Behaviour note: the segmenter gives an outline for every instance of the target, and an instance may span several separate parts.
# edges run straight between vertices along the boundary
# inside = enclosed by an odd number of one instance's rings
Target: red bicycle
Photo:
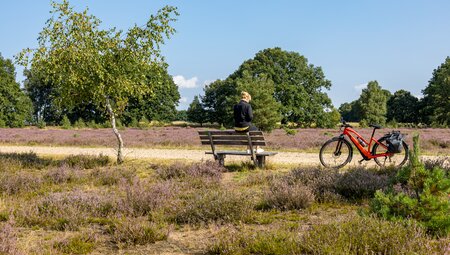
[[[352,126],[343,121],[340,131],[344,128],[340,135],[329,140],[322,145],[319,155],[321,164],[326,167],[331,168],[339,168],[343,167],[351,161],[353,156],[353,148],[351,142],[361,154],[363,158],[360,163],[365,160],[369,160],[374,159],[377,164],[382,167],[398,167],[403,165],[407,162],[409,147],[402,139],[398,140],[399,146],[397,150],[392,149],[391,137],[394,135],[398,135],[401,133],[397,131],[387,134],[377,140],[373,138],[377,129],[381,129],[381,126],[373,124],[369,125],[373,130],[372,135],[369,141],[366,141],[359,133],[354,130]]]

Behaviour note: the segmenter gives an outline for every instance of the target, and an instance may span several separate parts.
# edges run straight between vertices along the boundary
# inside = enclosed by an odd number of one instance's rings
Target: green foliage
[[[187,120],[194,123],[199,123],[203,127],[203,123],[207,122],[207,113],[205,109],[203,107],[200,101],[198,96],[195,96],[187,111],[186,112],[187,116]]]
[[[323,115],[319,116],[317,120],[316,121],[316,127],[323,128],[334,128],[340,122],[341,116],[341,115],[337,109],[333,108],[330,110],[325,112]]]
[[[330,89],[332,83],[325,78],[321,68],[309,64],[306,58],[295,52],[288,52],[278,48],[271,48],[260,51],[256,54],[254,58],[246,61],[232,74],[224,80],[218,80],[205,87],[205,95],[202,100],[203,104],[208,111],[210,122],[215,122],[229,126],[233,126],[233,114],[232,107],[236,102],[236,98],[240,92],[238,88],[238,82],[251,83],[254,88],[252,96],[254,101],[258,98],[253,94],[262,93],[264,100],[271,103],[270,111],[271,119],[279,118],[273,110],[277,108],[272,98],[268,98],[268,93],[273,91],[273,96],[280,106],[279,111],[281,114],[283,123],[291,122],[300,123],[305,126],[310,126],[325,113],[324,109],[331,108],[331,101],[322,89]],[[262,79],[266,81],[262,89],[255,84]]]
[[[224,126],[230,127],[234,126],[233,111],[233,106],[236,102],[235,98],[239,95],[236,86],[233,79],[229,78],[223,80],[218,80],[206,86],[204,90],[205,94],[202,99],[202,103],[206,110],[207,110],[208,122],[213,123],[215,122]]]
[[[367,88],[363,89],[358,101],[361,108],[361,121],[365,127],[369,124],[377,124],[384,125],[386,122],[387,102],[388,98],[388,94],[379,86],[377,81],[372,81],[368,83]]]
[[[420,152],[419,149],[419,139],[417,134],[414,138],[414,148],[410,153],[410,165],[401,170],[396,177],[397,184],[391,188],[391,190],[387,192],[378,191],[373,200],[371,206],[372,210],[380,216],[384,218],[393,220],[400,219],[415,219],[421,224],[425,226],[427,230],[436,235],[446,235],[450,233],[450,202],[449,198],[450,190],[450,177],[444,170],[438,167],[431,169],[425,169],[424,165],[419,159]]]
[[[0,126],[5,127],[23,127],[27,122],[31,121],[32,104],[29,98],[20,88],[19,84],[15,80],[15,69],[11,60],[5,59],[0,55]]]
[[[293,136],[297,134],[298,130],[294,129],[291,129],[287,127],[283,127],[283,130],[287,133],[285,134]]]
[[[133,120],[139,120],[144,116],[149,120],[163,121],[166,122],[174,120],[177,112],[176,107],[180,98],[180,96],[177,85],[174,82],[172,78],[168,73],[166,64],[159,66],[152,66],[146,75],[147,79],[145,86],[152,87],[152,93],[141,96],[131,95],[128,101],[128,103],[121,118],[128,127]]]
[[[187,111],[185,110],[179,110],[179,112],[178,110],[174,119],[176,121],[188,121]]]
[[[69,119],[66,115],[64,115],[61,122],[61,125],[63,129],[70,129],[72,127],[71,123]]]
[[[429,82],[428,86],[422,91],[424,95],[423,102],[423,108],[422,114],[425,122],[428,124],[434,123],[442,125],[449,126],[450,124],[450,77],[450,57],[447,57],[444,62],[438,68],[433,71],[432,77]]]
[[[86,123],[82,120],[84,119],[79,118],[81,119],[79,119],[75,122],[73,126],[76,128],[81,129],[86,128]]]
[[[247,91],[252,97],[250,104],[252,105],[253,115],[253,119],[252,123],[256,126],[261,130],[266,131],[272,131],[276,126],[277,122],[281,121],[281,117],[279,110],[281,106],[279,102],[277,102],[273,96],[274,92],[274,86],[273,81],[269,79],[263,74],[258,77],[252,77],[249,72],[245,71],[242,76],[236,80],[237,86],[237,91]],[[239,97],[236,97],[236,102],[239,102]]]
[[[94,242],[93,238],[88,235],[85,235],[79,234],[68,238],[64,239],[55,243],[53,247],[64,254],[87,254],[93,251],[95,244],[95,240]]]
[[[418,123],[418,110],[419,100],[408,91],[400,90],[395,92],[393,96],[388,99],[387,104],[387,120],[391,121],[395,120],[396,122],[407,123]]]
[[[41,119],[36,122],[36,126],[41,129],[45,128],[46,126],[46,122],[43,120]]]
[[[344,120],[348,121],[349,122],[359,122],[361,119],[361,107],[358,99],[349,103],[343,103],[339,108],[339,112]]]
[[[326,93],[321,90],[326,89],[330,89],[331,83],[325,76],[321,68],[308,63],[307,59],[298,53],[285,51],[280,48],[268,48],[257,53],[254,58],[244,62],[235,73],[230,76],[234,80],[244,77],[246,72],[255,77],[265,74],[267,78],[273,81],[275,93],[274,94],[275,99],[282,105],[280,110],[283,117],[283,123],[290,122],[301,123],[306,126],[310,126],[320,116],[324,114],[324,109],[332,107],[331,102]]]
[[[65,0],[61,3],[52,2],[51,16],[38,38],[38,47],[34,49],[25,49],[17,57],[17,62],[27,67],[31,66],[34,74],[55,86],[56,102],[59,106],[74,107],[82,102],[97,109],[105,109],[100,113],[112,121],[112,127],[118,141],[118,155],[116,160],[120,163],[124,161],[122,152],[123,142],[114,122],[116,117],[123,112],[130,98],[140,98],[152,94],[156,89],[156,85],[148,83],[149,78],[145,75],[152,71],[156,71],[155,75],[161,74],[164,69],[163,58],[160,51],[160,47],[176,30],[170,25],[176,19],[172,16],[178,15],[175,7],[165,6],[155,15],[151,15],[145,26],[141,27],[135,25],[125,33],[114,28],[103,30],[100,25],[101,21],[93,15],[89,15],[87,10],[80,12],[75,11],[68,1]]]

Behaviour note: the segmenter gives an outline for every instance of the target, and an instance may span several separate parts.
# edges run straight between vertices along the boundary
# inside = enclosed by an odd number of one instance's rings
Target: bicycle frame
[[[356,147],[359,151],[365,160],[369,160],[374,158],[381,157],[391,156],[393,154],[391,153],[379,153],[373,155],[370,151],[370,149],[376,142],[382,148],[389,149],[384,144],[380,143],[375,139],[374,138],[375,131],[376,129],[374,128],[369,142],[364,139],[360,134],[353,129],[349,127],[345,127],[340,137],[344,140],[344,136],[347,136],[350,140]],[[357,139],[358,137],[367,144],[367,149],[363,147]]]

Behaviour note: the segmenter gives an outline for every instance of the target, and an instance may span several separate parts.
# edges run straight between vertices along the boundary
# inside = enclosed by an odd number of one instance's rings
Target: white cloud
[[[189,79],[187,79],[181,75],[176,75],[178,76],[173,76],[173,80],[176,85],[180,88],[194,88],[198,87],[197,82],[198,82],[198,78],[197,77],[193,77]]]
[[[215,81],[213,80],[206,80],[203,82],[203,86],[206,87],[208,85],[209,85]]]
[[[365,88],[367,87],[368,83],[362,83],[364,84],[355,85],[354,88],[356,91],[361,91]]]
[[[179,101],[181,103],[187,103],[188,102],[188,98],[186,97],[181,97]]]

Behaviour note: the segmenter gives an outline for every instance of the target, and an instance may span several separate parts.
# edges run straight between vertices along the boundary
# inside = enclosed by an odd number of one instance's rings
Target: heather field
[[[418,161],[401,169],[386,169],[351,166],[342,171],[328,170],[321,167],[270,163],[265,170],[255,168],[248,162],[228,162],[224,168],[212,161],[158,160],[129,160],[118,166],[107,156],[79,155],[51,157],[27,153],[0,153],[0,254],[238,254],[242,255],[259,254],[283,255],[288,254],[450,254],[450,199],[450,180],[449,155],[450,133],[448,129],[401,129],[407,135],[409,144],[414,133],[420,133],[422,151],[437,156],[419,164]],[[101,146],[114,147],[116,141],[110,129],[1,129],[0,142],[5,145]],[[196,128],[174,127],[157,127],[146,130],[136,129],[121,130],[128,147],[201,148]],[[338,134],[338,130],[324,129],[300,129],[296,130],[276,130],[266,136],[273,150],[316,152],[324,141]],[[409,179],[416,170],[421,172],[420,179]],[[370,135],[371,129],[357,129],[364,135]],[[377,138],[391,129],[383,129]]]
[[[416,220],[388,221],[371,211],[374,194],[378,190],[388,190],[397,173],[393,168],[389,170],[354,168],[341,172],[315,168],[296,167],[291,169],[281,168],[275,165],[266,170],[253,169],[247,164],[229,165],[225,168],[208,161],[190,164],[170,161],[150,164],[143,162],[129,162],[117,167],[105,156],[70,156],[62,159],[42,158],[32,153],[18,154],[4,154],[0,155],[0,254],[270,254],[274,255],[297,254],[445,254],[450,252],[450,239],[436,232],[434,228]],[[426,168],[431,169],[443,162],[426,162]]]
[[[61,129],[49,128],[45,129],[31,128],[18,129],[14,128],[8,128],[4,129],[0,129],[0,144],[28,145],[45,145],[68,146],[101,146],[110,147],[116,145],[116,139],[110,129]],[[200,128],[178,127],[155,127],[147,129],[143,129],[127,128],[120,131],[127,147],[170,147],[197,148],[201,147],[197,132],[197,130],[205,130]],[[292,129],[290,133],[282,129],[277,129],[271,133],[267,133],[266,136],[270,148],[276,150],[310,151],[317,152],[322,144],[330,138],[339,134],[339,129]],[[411,144],[412,136],[416,133],[420,134],[422,151],[427,154],[438,155],[450,155],[450,129],[434,129],[430,128],[422,129],[410,129],[400,128],[401,132],[407,134],[406,139],[407,143]],[[355,129],[365,137],[370,137],[372,129],[366,128]],[[385,128],[381,130],[377,130],[375,137],[377,138],[393,129]]]

